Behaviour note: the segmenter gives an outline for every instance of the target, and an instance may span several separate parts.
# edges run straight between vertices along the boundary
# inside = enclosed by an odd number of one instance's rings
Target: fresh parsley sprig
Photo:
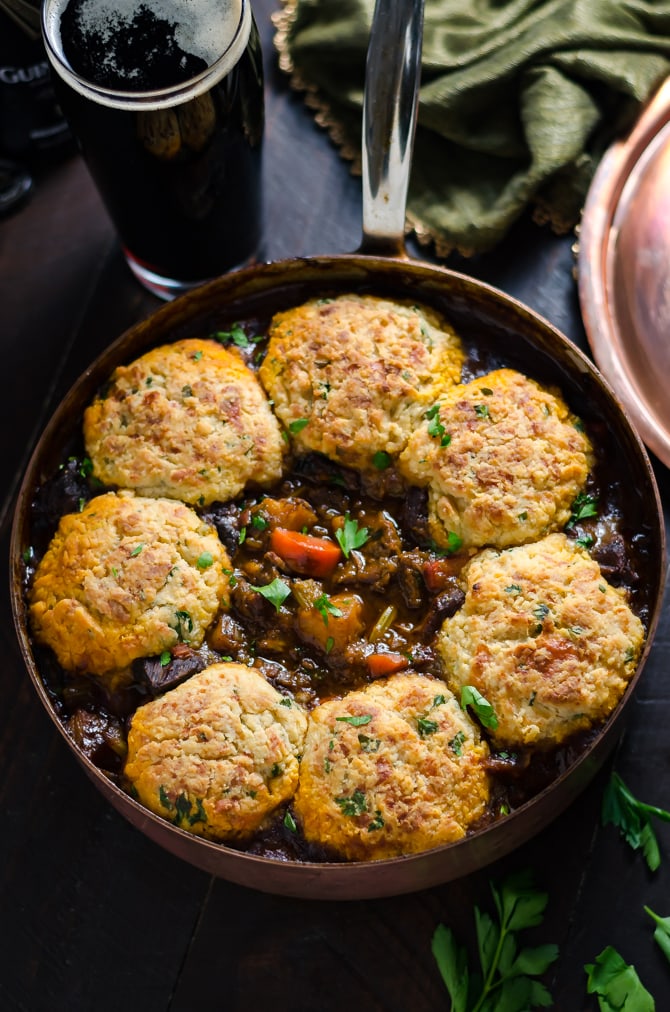
[[[643,910],[654,920],[656,926],[653,937],[670,963],[670,917],[661,917],[653,911],[646,905]]]
[[[358,521],[347,513],[344,518],[343,526],[335,531],[335,537],[346,559],[352,551],[361,547],[369,540],[369,532],[367,527],[359,527]]]
[[[659,845],[650,818],[655,817],[666,822],[670,821],[670,812],[640,801],[634,796],[617,773],[612,772],[609,782],[604,791],[601,813],[601,819],[603,826],[611,824],[618,828],[621,835],[633,850],[641,850],[648,866],[651,871],[657,871],[661,860]]]
[[[594,517],[598,515],[597,497],[581,491],[577,496],[571,505],[571,515],[565,527],[569,529],[580,521]]]
[[[634,966],[627,964],[615,948],[608,946],[596,957],[595,962],[584,966],[587,976],[587,993],[597,995],[601,1012],[655,1012],[655,1003],[653,997],[645,988],[641,982]]]
[[[263,339],[263,335],[255,335],[251,336],[247,335],[241,324],[236,322],[231,327],[229,331],[217,331],[211,334],[211,338],[216,340],[225,345],[232,344],[241,349],[248,349],[255,343],[259,342]]]
[[[498,726],[498,718],[493,707],[487,699],[472,685],[467,684],[462,687],[460,705],[464,711],[469,705],[473,710],[478,718],[485,727],[495,730]]]
[[[327,594],[323,593],[314,601],[313,606],[321,615],[326,626],[328,625],[330,614],[337,618],[343,616],[343,611],[332,602]]]
[[[481,973],[470,974],[466,950],[457,944],[451,930],[440,924],[433,935],[432,952],[451,999],[451,1012],[527,1012],[531,1009],[549,1007],[553,1001],[547,989],[538,979],[558,957],[558,947],[553,943],[531,948],[519,948],[517,932],[541,924],[547,902],[547,894],[534,889],[531,872],[526,871],[508,876],[499,887],[491,883],[498,923],[488,914],[475,907],[475,922]]]
[[[267,600],[271,602],[278,613],[284,601],[291,593],[291,589],[285,582],[276,577],[271,583],[264,586],[256,586],[252,588]]]

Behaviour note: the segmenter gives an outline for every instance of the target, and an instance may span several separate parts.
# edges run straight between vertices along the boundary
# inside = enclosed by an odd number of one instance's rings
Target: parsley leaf
[[[670,812],[641,802],[628,789],[619,775],[613,772],[604,792],[601,813],[601,819],[603,826],[611,824],[619,828],[621,835],[633,850],[641,849],[650,871],[656,871],[660,864],[660,852],[657,839],[651,824],[651,817],[654,816],[664,821],[670,821]]]
[[[357,519],[352,519],[347,512],[344,519],[344,523],[342,527],[335,531],[335,537],[345,557],[348,558],[352,550],[362,547],[369,539],[369,532],[367,527],[359,527]]]
[[[261,338],[249,338],[242,327],[239,323],[234,323],[229,331],[218,331],[212,334],[212,338],[224,344],[233,344],[239,348],[246,349],[250,347],[254,341],[257,341]]]
[[[349,723],[353,726],[363,726],[369,723],[372,719],[372,715],[367,714],[365,715],[349,715],[336,717],[337,721]]]
[[[355,817],[365,814],[368,810],[367,802],[364,793],[356,788],[350,797],[343,796],[335,798],[335,802],[338,804],[343,814],[348,816]]]
[[[297,831],[297,825],[293,816],[290,811],[287,810],[284,816],[283,821],[283,825],[290,831],[294,833]]]
[[[392,464],[392,457],[385,451],[376,451],[373,456],[372,461],[374,467],[379,470],[385,470]]]
[[[584,493],[579,493],[571,505],[571,515],[566,525],[567,529],[575,525],[574,524],[582,520],[592,517],[597,516],[598,512],[597,507],[597,497]]]
[[[643,909],[654,921],[656,925],[653,937],[659,946],[670,963],[670,917],[663,918],[658,915],[647,906]]]
[[[447,433],[444,424],[440,421],[439,412],[439,405],[433,405],[423,416],[429,420],[428,433],[431,437],[440,440],[440,446],[445,447],[449,445],[451,441],[451,435]]]
[[[492,706],[484,696],[472,685],[463,685],[461,692],[461,699],[460,704],[463,711],[470,705],[478,718],[485,727],[495,730],[498,726],[498,718]]]
[[[433,936],[432,943],[432,952],[443,980],[451,999],[451,1012],[468,1012],[467,1000],[469,988],[469,974],[466,950],[457,944],[452,931],[440,923]]]
[[[179,640],[183,642],[188,642],[188,635],[193,632],[194,626],[193,620],[189,612],[184,610],[177,610],[175,613],[175,624],[173,627],[177,633]]]
[[[261,587],[254,587],[253,589],[264,597],[273,604],[277,612],[279,612],[284,601],[291,593],[290,587],[283,581],[276,577],[271,583]]]
[[[340,617],[344,614],[341,609],[332,603],[332,602],[326,593],[322,593],[313,603],[313,607],[317,609],[321,615],[325,625],[328,625],[329,615],[332,615],[336,617]]]
[[[588,976],[587,983],[587,993],[597,995],[601,1012],[608,1012],[615,1009],[619,1012],[654,1012],[655,1006],[654,999],[642,984],[634,967],[627,964],[614,948],[608,945],[596,958],[594,964],[587,964],[584,968]]]
[[[451,998],[451,1012],[481,1012],[485,1009],[500,1012],[523,1012],[536,1007],[550,1007],[552,1000],[550,994],[537,978],[543,974],[558,956],[557,945],[547,944],[533,948],[519,949],[516,932],[541,924],[547,901],[547,894],[534,890],[530,873],[522,872],[508,876],[499,887],[490,883],[498,921],[475,906],[474,913],[481,974],[469,973],[467,950],[458,945],[451,930],[443,925],[438,926],[432,939],[432,952]]]

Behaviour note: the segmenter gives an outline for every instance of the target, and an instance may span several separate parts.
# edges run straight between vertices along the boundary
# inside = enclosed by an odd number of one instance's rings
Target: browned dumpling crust
[[[395,302],[371,296],[343,295],[333,299],[314,300],[275,315],[271,323],[269,345],[258,375],[297,453],[318,452],[343,465],[369,472],[384,466],[401,451],[427,405],[433,402],[436,390],[459,381],[464,357],[460,339],[441,316],[430,308]]]
[[[605,720],[613,712],[636,668],[644,640],[644,627],[630,608],[623,591],[608,584],[595,561],[581,547],[561,533],[554,533],[535,543],[501,551],[486,549],[474,557],[462,571],[465,600],[461,609],[443,624],[438,641],[448,685],[459,696],[464,685],[472,685],[493,707],[499,726],[488,731],[493,741],[500,746],[555,746],[574,734]]]
[[[275,690],[258,671],[241,664],[221,662],[208,667],[163,696],[140,707],[133,716],[128,737],[128,756],[124,771],[141,803],[157,814],[185,830],[210,839],[224,841],[244,840],[261,826],[269,814],[293,795],[298,781],[299,755],[303,746],[307,720],[301,707]]]
[[[400,674],[319,705],[309,715],[309,723],[294,809],[307,840],[324,846],[348,860],[382,859],[422,851],[461,839],[469,826],[484,813],[489,797],[489,781],[484,766],[489,751],[477,728],[441,681],[414,674]]]
[[[124,669],[139,657],[158,655],[182,641],[196,648],[202,644],[205,632],[228,595],[230,560],[213,527],[201,520],[192,508],[174,500],[139,497],[129,492],[107,493],[90,500],[80,513],[64,516],[36,572],[30,592],[30,618],[35,638],[52,649],[64,670],[101,675]]]
[[[198,506],[235,497],[250,483],[269,485],[282,475],[285,442],[257,377],[236,352],[208,339],[187,339],[153,349],[130,364],[116,369],[108,386],[87,409],[84,416],[84,438],[95,476],[106,485],[133,489],[144,495],[167,496]]]
[[[436,545],[446,548],[460,547],[503,546],[526,543],[564,526],[570,516],[572,502],[584,487],[593,458],[590,443],[577,418],[572,414],[559,393],[543,389],[538,383],[511,369],[499,369],[466,384],[449,389],[427,410],[399,460],[399,469],[410,482],[428,489],[429,528]]]

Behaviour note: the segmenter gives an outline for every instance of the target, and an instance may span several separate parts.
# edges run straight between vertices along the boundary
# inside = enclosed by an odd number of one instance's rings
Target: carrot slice
[[[371,678],[380,678],[406,669],[409,665],[409,659],[405,656],[398,653],[390,652],[388,653],[377,653],[371,654],[366,657],[366,661]]]
[[[272,530],[270,537],[270,547],[293,571],[302,575],[314,577],[325,577],[331,574],[340,560],[342,553],[337,543],[324,538],[278,527]]]
[[[432,593],[437,593],[445,590],[456,571],[453,564],[447,559],[435,559],[424,564],[423,569],[423,573],[424,581],[428,590]]]

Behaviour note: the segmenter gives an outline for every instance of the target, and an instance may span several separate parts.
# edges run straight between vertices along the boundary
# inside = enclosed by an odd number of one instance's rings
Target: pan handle
[[[407,197],[418,106],[424,7],[424,0],[376,0],[367,54],[362,136],[363,215],[361,252],[407,257],[404,241]]]

